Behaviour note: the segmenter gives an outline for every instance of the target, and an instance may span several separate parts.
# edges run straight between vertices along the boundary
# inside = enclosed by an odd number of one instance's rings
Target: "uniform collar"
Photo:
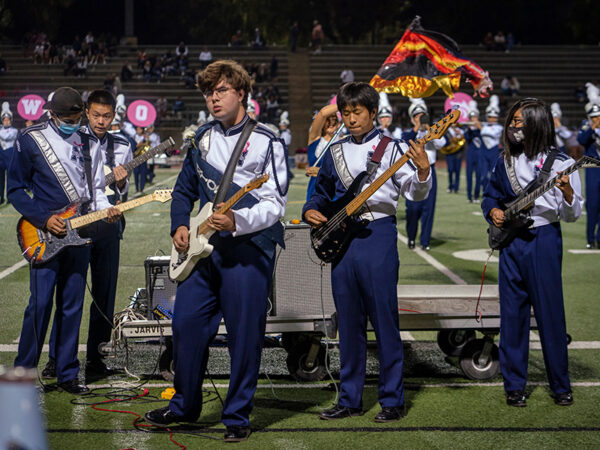
[[[247,121],[248,121],[249,117],[246,113],[243,118],[239,123],[232,126],[227,129],[224,128],[221,122],[219,122],[219,126],[225,136],[232,136],[241,133],[242,130]]]
[[[351,141],[354,143],[359,144],[363,144],[369,141],[377,136],[379,136],[380,132],[377,128],[373,127],[371,130],[364,135],[361,142],[357,141],[354,136],[351,136]]]
[[[96,133],[91,128],[89,125],[89,124],[82,128],[84,128],[84,132],[93,136],[97,138],[101,145],[104,145],[107,139],[108,131],[106,132],[102,138],[98,137]]]

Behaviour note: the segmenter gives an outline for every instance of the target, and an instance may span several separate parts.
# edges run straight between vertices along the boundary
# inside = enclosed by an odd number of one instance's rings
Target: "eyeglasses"
[[[215,96],[215,95],[219,98],[223,98],[223,97],[228,91],[234,89],[231,87],[220,87],[220,88],[203,92],[203,94],[205,98],[209,98]]]

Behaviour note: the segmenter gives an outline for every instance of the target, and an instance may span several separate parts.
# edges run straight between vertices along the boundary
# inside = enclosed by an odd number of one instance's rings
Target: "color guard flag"
[[[418,15],[405,32],[403,36],[381,67],[370,83],[376,90],[391,93],[400,93],[405,96],[413,98],[419,98],[431,96],[440,87],[448,97],[452,98],[454,93],[459,89],[461,75],[473,86],[475,93],[486,98],[493,86],[488,73],[472,61],[462,55],[458,44],[449,37],[443,34],[423,29]]]

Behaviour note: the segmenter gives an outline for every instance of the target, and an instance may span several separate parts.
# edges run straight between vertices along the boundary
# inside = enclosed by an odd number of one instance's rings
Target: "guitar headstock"
[[[157,190],[152,194],[151,194],[154,201],[159,201],[164,203],[165,202],[171,200],[172,196],[173,189],[160,189],[162,190]]]
[[[168,139],[163,142],[169,146],[166,148],[164,153],[169,157],[172,156],[172,155],[175,150],[175,144],[176,146],[174,139],[170,136],[169,135]]]
[[[457,122],[460,117],[460,110],[455,109],[440,120],[431,126],[426,136],[421,140],[424,142],[429,142],[430,140],[437,139],[441,138],[445,133],[451,124]]]
[[[600,168],[600,159],[588,156],[583,156],[578,162],[579,166],[585,168]]]
[[[268,174],[264,174],[262,175],[257,177],[252,180],[244,187],[244,192],[248,192],[252,190],[257,189],[269,179],[269,175]]]

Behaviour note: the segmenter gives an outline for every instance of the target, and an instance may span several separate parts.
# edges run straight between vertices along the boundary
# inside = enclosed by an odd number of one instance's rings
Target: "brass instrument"
[[[445,155],[450,155],[458,152],[458,151],[462,150],[466,142],[465,137],[454,137],[450,139],[450,143],[440,149],[441,153]]]
[[[136,148],[134,152],[134,158],[139,156],[143,154],[148,150],[150,149],[150,143],[148,139],[144,139],[144,140],[137,144]]]

